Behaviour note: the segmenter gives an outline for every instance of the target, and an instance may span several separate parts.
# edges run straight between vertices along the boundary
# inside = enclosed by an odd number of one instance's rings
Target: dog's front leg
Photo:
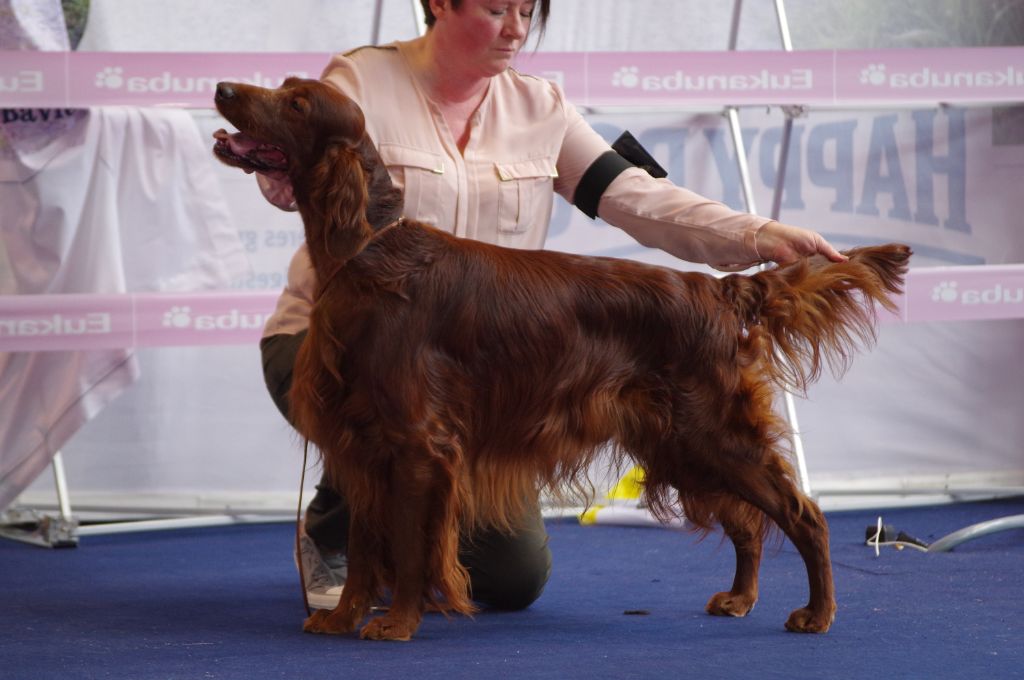
[[[386,545],[394,571],[394,580],[391,605],[386,614],[372,619],[362,629],[359,636],[364,639],[409,641],[419,626],[425,607],[430,567],[428,553],[431,548],[427,541],[429,530],[429,515],[434,497],[439,490],[430,469],[430,454],[424,451],[422,456],[411,453],[402,456],[393,464],[387,511],[388,515]]]
[[[468,574],[458,561],[459,511],[452,448],[435,448],[425,444],[421,449],[406,452],[394,465],[390,493],[388,546],[394,571],[394,585],[392,606],[386,615],[371,620],[361,631],[361,637],[368,639],[395,640],[409,640],[418,628],[428,601],[441,609],[470,614],[474,609],[468,595],[469,585]]]
[[[331,634],[342,634],[354,632],[362,620],[366,617],[375,601],[379,590],[376,574],[382,557],[373,547],[380,544],[370,534],[370,530],[357,514],[353,512],[350,524],[348,550],[349,561],[347,577],[338,605],[332,610],[317,610],[305,620],[303,627],[304,632]]]

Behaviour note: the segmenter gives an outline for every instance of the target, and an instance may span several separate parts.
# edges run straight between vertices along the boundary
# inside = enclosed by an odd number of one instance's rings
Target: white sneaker
[[[298,567],[298,560],[302,559],[302,571],[304,575],[307,598],[310,607],[316,609],[332,609],[337,606],[347,577],[347,557],[343,554],[325,555],[321,553],[312,539],[305,534],[304,526],[300,530],[298,555],[294,556]]]

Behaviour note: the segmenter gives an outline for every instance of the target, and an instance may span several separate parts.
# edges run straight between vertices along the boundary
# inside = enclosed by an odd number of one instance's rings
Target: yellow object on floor
[[[683,517],[674,518],[666,523],[656,519],[642,501],[645,475],[643,469],[634,466],[615,484],[606,496],[608,503],[590,507],[580,515],[579,521],[583,525],[605,524],[625,526],[657,526],[669,528],[682,528],[686,525]]]

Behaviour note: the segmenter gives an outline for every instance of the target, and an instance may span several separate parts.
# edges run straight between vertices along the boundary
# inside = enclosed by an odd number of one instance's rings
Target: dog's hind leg
[[[823,515],[817,505],[798,490],[786,472],[780,453],[773,451],[760,463],[740,463],[734,466],[727,483],[736,494],[761,510],[778,525],[795,546],[803,559],[808,573],[810,596],[807,606],[793,611],[786,623],[786,629],[797,632],[826,632],[832,623],[836,609],[829,551],[828,529]]]
[[[758,598],[758,574],[761,558],[764,533],[765,516],[760,510],[732,496],[722,497],[714,511],[726,534],[733,544],[736,556],[736,569],[732,586],[729,591],[717,593],[711,597],[705,609],[711,615],[742,617],[752,610]]]
[[[802,497],[799,518],[791,524],[788,530],[784,530],[797,547],[807,566],[810,591],[810,599],[807,606],[793,611],[786,622],[786,629],[795,632],[823,633],[828,630],[834,619],[836,607],[829,549],[829,534],[824,515],[815,503],[793,488],[793,493]]]

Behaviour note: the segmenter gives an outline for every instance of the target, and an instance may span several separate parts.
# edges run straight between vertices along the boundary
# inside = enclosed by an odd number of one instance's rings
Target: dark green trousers
[[[528,606],[539,597],[550,575],[551,555],[539,506],[536,502],[513,533],[489,529],[468,532],[460,537],[460,560],[469,572],[473,599],[485,606],[502,609],[520,609]],[[307,508],[305,519],[306,532],[323,552],[344,552],[347,548],[350,515],[344,497],[321,479],[317,492]],[[265,381],[271,398],[284,416],[288,415],[287,394],[291,384],[294,362],[299,347],[305,335],[304,331],[294,335],[281,334],[264,338],[260,343]]]

